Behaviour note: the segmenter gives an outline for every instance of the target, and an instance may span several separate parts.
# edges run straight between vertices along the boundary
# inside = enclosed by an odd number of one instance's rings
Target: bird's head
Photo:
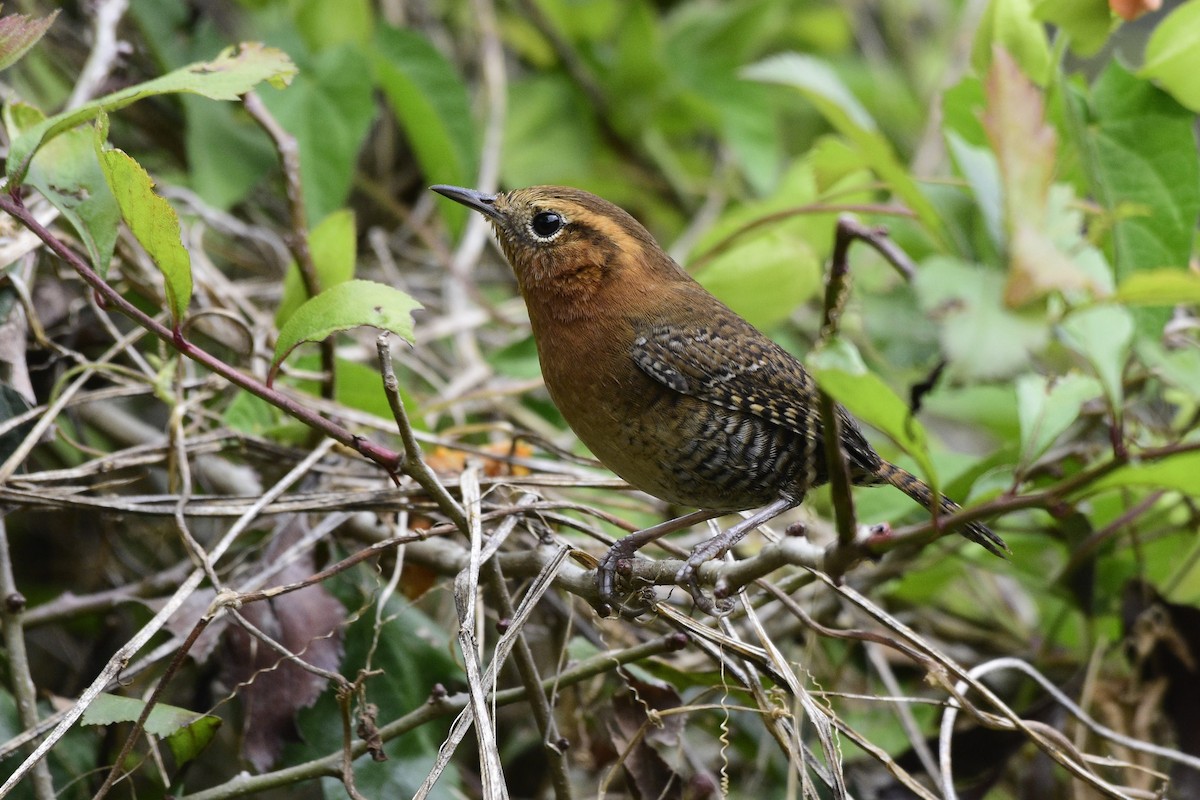
[[[661,273],[677,280],[683,271],[664,253],[644,227],[621,208],[582,190],[558,186],[538,186],[493,194],[439,184],[431,189],[482,214],[489,220],[528,300],[533,293],[548,291],[558,294],[588,294],[623,277],[645,277]]]

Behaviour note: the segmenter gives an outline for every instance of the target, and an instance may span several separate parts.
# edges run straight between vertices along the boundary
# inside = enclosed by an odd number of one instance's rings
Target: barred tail
[[[912,474],[884,460],[876,474],[880,482],[889,484],[899,489],[928,510],[933,511],[933,491],[929,486]],[[959,531],[964,537],[980,545],[995,555],[1004,558],[1010,550],[1002,539],[983,524],[976,522],[969,522]],[[944,517],[961,510],[959,505],[943,495],[940,499],[938,515]]]

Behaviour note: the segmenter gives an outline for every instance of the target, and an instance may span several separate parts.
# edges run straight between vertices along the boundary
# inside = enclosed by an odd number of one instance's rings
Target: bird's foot
[[[723,596],[719,584],[714,591],[712,597],[706,594],[701,586],[699,578],[699,567],[712,556],[704,552],[700,552],[703,548],[697,548],[688,559],[677,573],[675,579],[676,583],[687,587],[697,608],[713,617],[727,616],[735,608],[735,602],[732,597]]]
[[[628,547],[622,547],[619,541],[601,559],[596,569],[596,576],[599,599],[595,607],[598,614],[606,618],[616,614],[625,619],[635,619],[649,612],[655,600],[652,587],[647,587],[624,597],[617,597],[616,578],[618,573],[631,574],[630,562],[635,556]]]

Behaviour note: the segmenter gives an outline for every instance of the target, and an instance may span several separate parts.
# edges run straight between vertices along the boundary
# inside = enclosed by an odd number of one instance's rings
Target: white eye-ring
[[[566,221],[563,216],[553,211],[541,211],[533,216],[529,224],[529,231],[536,238],[545,242],[551,241],[559,234],[566,225]]]

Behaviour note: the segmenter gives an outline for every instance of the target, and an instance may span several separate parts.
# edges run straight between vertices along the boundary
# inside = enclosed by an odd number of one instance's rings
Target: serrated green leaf
[[[330,288],[301,305],[290,317],[280,332],[269,374],[269,382],[273,380],[279,365],[295,347],[304,342],[321,341],[336,332],[363,326],[369,326],[392,332],[410,342],[414,339],[411,312],[422,306],[406,294],[387,285],[365,280],[352,280]]]
[[[91,131],[83,128],[69,131],[46,144],[34,158],[27,173],[26,184],[39,190],[63,215],[75,229],[88,254],[94,268],[102,277],[106,277],[116,240],[121,217],[119,208],[98,160]],[[21,103],[9,103],[4,110],[5,124],[11,139],[19,136],[21,132],[44,121],[45,117],[40,110]]]
[[[192,284],[189,255],[182,243],[179,220],[175,211],[167,201],[154,192],[154,182],[146,171],[131,157],[118,149],[105,149],[106,122],[103,117],[96,127],[95,151],[111,191],[130,230],[162,273],[169,308],[176,326],[181,322],[190,303]]]
[[[147,733],[166,740],[178,764],[187,763],[206,747],[221,724],[221,718],[162,703],[156,703],[145,721],[145,729]],[[145,707],[145,700],[103,693],[85,711],[81,720],[82,725],[107,725],[125,722],[137,722]]]
[[[150,81],[115,92],[49,118],[26,131],[12,143],[7,160],[7,174],[12,185],[19,185],[23,180],[33,156],[46,141],[99,115],[102,111],[110,112],[151,96],[170,93],[191,93],[218,100],[235,100],[265,80],[282,89],[295,73],[295,67],[284,52],[256,43],[244,43],[238,46],[225,49],[212,61],[195,63]]]
[[[928,437],[923,426],[912,414],[908,406],[875,374],[867,371],[856,349],[846,340],[835,338],[810,354],[805,363],[822,389],[831,397],[842,405],[856,418],[885,434],[918,464],[924,478],[932,486],[937,487],[936,471],[929,452]]]
[[[1021,465],[1028,466],[1035,462],[1077,418],[1084,402],[1102,396],[1103,388],[1097,380],[1089,376],[1074,372],[1054,379],[1041,375],[1029,374],[1020,376],[1016,383],[1018,411],[1021,429]]]
[[[352,279],[355,271],[356,253],[356,229],[354,212],[348,209],[343,209],[328,216],[310,231],[308,242],[320,289],[326,289]],[[300,305],[309,298],[296,262],[292,262],[285,276],[281,301],[275,317],[276,326],[281,327]]]
[[[1112,260],[1118,282],[1139,270],[1186,266],[1192,253],[1196,220],[1200,213],[1200,163],[1197,158],[1194,128],[1195,116],[1158,89],[1132,75],[1114,59],[1093,86],[1090,95],[1074,89],[1070,94],[1071,119],[1076,139],[1082,151],[1086,176],[1095,198],[1112,218]],[[1145,211],[1134,216],[1122,211],[1133,205]]]
[[[857,147],[873,171],[890,186],[892,191],[914,211],[927,230],[937,238],[943,238],[944,226],[934,207],[896,156],[892,146],[880,132],[874,120],[828,65],[819,59],[796,53],[785,53],[757,62],[742,70],[741,75],[751,80],[788,86],[797,90],[808,99],[834,128]]]
[[[57,8],[48,16],[41,18],[20,14],[13,14],[0,18],[0,70],[7,68],[17,61],[40,40],[53,23],[59,12]]]
[[[1200,69],[1200,0],[1190,0],[1176,8],[1156,26],[1147,44],[1144,64],[1138,72],[1138,76],[1155,80],[1179,102],[1194,112],[1200,112],[1200,83],[1195,78]]]
[[[457,185],[473,185],[476,179],[477,151],[470,101],[465,85],[454,67],[420,33],[382,26],[376,38],[375,68],[379,83],[410,143],[427,182]],[[456,228],[461,227],[467,210],[445,203],[444,212]]]

